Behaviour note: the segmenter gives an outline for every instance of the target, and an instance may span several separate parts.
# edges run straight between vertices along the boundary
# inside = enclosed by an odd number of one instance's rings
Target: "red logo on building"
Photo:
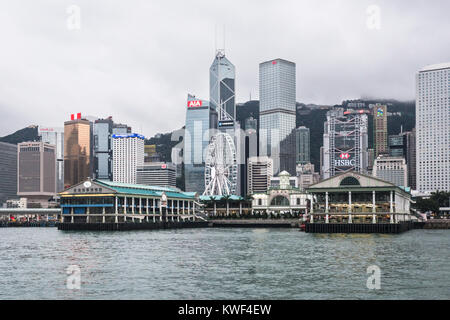
[[[275,61],[272,61],[273,66],[274,65],[277,64],[277,61],[273,60]]]
[[[167,167],[167,165],[166,164],[162,164],[161,167],[161,169],[166,169]]]
[[[200,100],[191,100],[193,101],[188,101],[187,106],[190,107],[201,107],[202,105],[202,101]]]
[[[350,154],[348,153],[342,153],[338,156],[342,159],[349,159],[350,158]]]
[[[81,119],[81,113],[77,113],[76,115],[76,119]],[[71,114],[71,120],[75,120],[75,114]]]

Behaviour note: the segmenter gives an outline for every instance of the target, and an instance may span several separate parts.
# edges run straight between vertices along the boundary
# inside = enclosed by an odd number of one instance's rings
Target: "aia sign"
[[[341,153],[339,156],[339,158],[345,160],[345,159],[349,159],[350,158],[350,154],[348,153]]]
[[[189,100],[187,104],[188,108],[195,107],[201,107],[202,105],[202,101],[200,100],[191,100],[190,102]]]

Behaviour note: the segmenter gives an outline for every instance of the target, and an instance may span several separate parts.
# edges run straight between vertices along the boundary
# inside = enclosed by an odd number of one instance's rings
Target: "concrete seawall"
[[[432,219],[434,220],[429,220],[424,223],[424,229],[450,229],[450,219]]]

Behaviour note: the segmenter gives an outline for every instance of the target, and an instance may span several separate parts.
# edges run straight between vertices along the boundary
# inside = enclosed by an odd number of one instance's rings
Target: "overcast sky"
[[[414,80],[415,72],[425,65],[450,61],[450,1],[360,1],[271,1],[253,0],[154,1],[71,0],[37,1],[1,0],[0,8],[0,137],[31,124],[62,127],[72,112],[101,117],[113,116],[114,121],[131,125],[134,131],[150,137],[159,132],[169,132],[184,125],[187,93],[191,93],[207,100],[209,95],[209,67],[214,58],[217,29],[218,47],[222,47],[222,31],[225,24],[225,54],[236,67],[237,103],[258,98],[258,63],[275,58],[282,58],[295,62],[297,69],[297,101],[306,103],[331,104],[359,97],[381,97],[412,100],[415,94]],[[380,20],[376,16],[376,9],[367,8],[373,4],[380,9]],[[76,17],[76,7],[80,8],[80,25]]]

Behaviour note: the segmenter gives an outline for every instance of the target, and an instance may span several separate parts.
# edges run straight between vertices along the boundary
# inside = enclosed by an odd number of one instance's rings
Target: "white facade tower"
[[[143,166],[144,162],[144,136],[137,134],[131,134],[117,135],[112,135],[113,149],[113,181],[122,183],[135,184],[137,183],[137,168]]]
[[[418,71],[416,75],[416,174],[417,188],[419,192],[450,191],[450,63],[444,63],[425,67]]]

